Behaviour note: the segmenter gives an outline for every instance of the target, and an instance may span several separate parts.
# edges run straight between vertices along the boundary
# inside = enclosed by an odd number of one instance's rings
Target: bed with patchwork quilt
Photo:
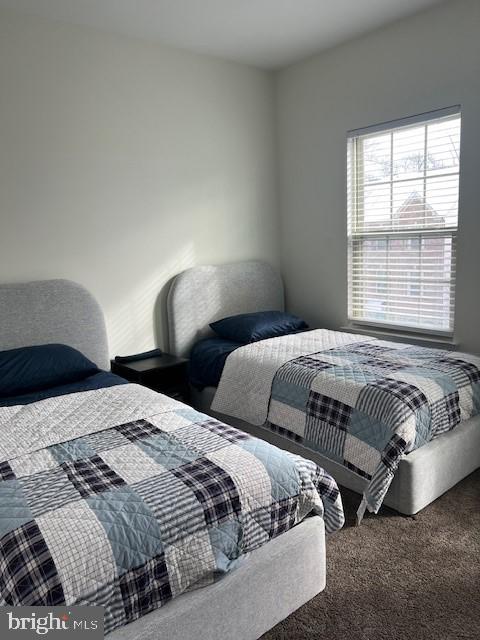
[[[186,591],[209,584],[236,567],[254,550],[314,514],[322,516],[328,533],[343,525],[343,510],[336,482],[314,463],[270,445],[196,411],[183,404],[137,385],[123,384],[52,397],[28,404],[0,407],[0,605],[104,605],[106,633],[160,607]]]
[[[358,515],[360,521],[365,509],[377,513],[390,486],[399,462],[408,454],[455,428],[461,423],[480,413],[480,358],[471,355],[384,341],[369,337],[325,330],[316,330],[297,335],[291,335],[258,342],[237,349],[228,357],[212,406],[213,411],[239,419],[254,425],[263,425],[302,444],[305,448],[319,453],[364,479],[366,484]]]

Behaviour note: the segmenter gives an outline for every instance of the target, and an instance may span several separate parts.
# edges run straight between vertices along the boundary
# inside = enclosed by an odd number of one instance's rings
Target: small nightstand
[[[188,360],[184,358],[179,357],[166,353],[162,353],[161,355],[126,363],[119,363],[111,359],[111,372],[122,377],[130,382],[137,383],[174,398],[182,401],[187,402],[189,394],[187,372]]]

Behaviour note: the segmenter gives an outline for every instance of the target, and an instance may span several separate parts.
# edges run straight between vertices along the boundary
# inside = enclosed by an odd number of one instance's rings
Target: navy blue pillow
[[[301,330],[308,329],[308,325],[301,319],[291,314],[279,311],[265,311],[261,312],[242,314],[228,317],[209,324],[213,331],[222,338],[244,344],[250,343],[269,338],[281,336],[293,333]]]
[[[78,381],[99,372],[98,367],[77,350],[71,347],[60,344],[48,344],[14,349],[0,352],[0,397],[9,397]]]

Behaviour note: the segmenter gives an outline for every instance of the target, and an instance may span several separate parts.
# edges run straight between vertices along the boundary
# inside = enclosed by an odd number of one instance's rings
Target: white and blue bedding
[[[155,392],[104,374],[106,387],[52,395],[41,400],[0,407],[0,605],[104,605],[106,633],[161,606],[190,589],[207,585],[237,566],[248,553],[296,525],[310,514],[322,515],[329,533],[343,525],[343,510],[336,481],[313,463],[274,447]],[[96,373],[87,385],[101,381]]]
[[[359,516],[365,508],[378,512],[402,456],[455,427],[462,421],[480,412],[480,358],[470,355],[424,348],[325,330],[317,330],[294,336],[286,336],[249,345],[235,351],[227,360],[218,390],[212,405],[213,410],[258,425],[264,424],[295,439],[305,446],[326,456],[368,481]]]
[[[266,339],[305,331],[308,327],[304,320],[286,312],[278,311],[261,311],[230,316],[209,324],[216,336],[204,338],[195,343],[189,354],[189,381],[196,388],[200,390],[209,386],[216,387],[220,380],[227,357],[235,350],[243,345]]]

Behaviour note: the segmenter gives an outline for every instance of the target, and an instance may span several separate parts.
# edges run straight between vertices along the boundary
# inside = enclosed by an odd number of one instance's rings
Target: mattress
[[[107,387],[49,397],[39,401],[0,408],[0,486],[0,605],[100,605],[105,607],[105,632],[110,632],[162,606],[190,590],[213,583],[243,563],[247,554],[283,534],[311,515],[321,516],[329,533],[343,525],[343,513],[337,485],[330,476],[310,461],[276,448],[175,401],[138,385],[115,384]]]

